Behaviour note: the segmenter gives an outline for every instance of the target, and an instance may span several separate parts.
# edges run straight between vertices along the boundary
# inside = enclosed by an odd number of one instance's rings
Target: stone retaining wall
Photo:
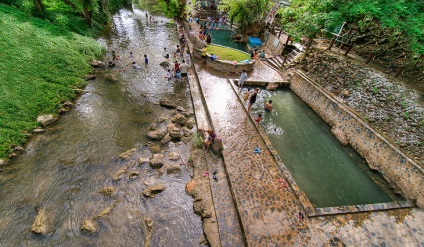
[[[321,117],[325,121],[333,128],[333,132],[340,133],[359,154],[366,159],[370,168],[379,171],[395,189],[400,189],[405,197],[415,201],[420,208],[424,208],[424,170],[368,125],[351,110],[334,98],[300,71],[296,71],[291,80],[291,89]]]

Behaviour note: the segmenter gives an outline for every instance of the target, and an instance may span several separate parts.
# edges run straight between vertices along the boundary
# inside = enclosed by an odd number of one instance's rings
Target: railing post
[[[368,64],[372,58],[373,57],[373,53],[370,53],[367,58],[365,62],[365,64]]]
[[[347,49],[344,55],[345,56],[347,56],[350,51],[353,47],[353,43],[351,43],[349,47]]]
[[[334,36],[330,43],[329,48],[328,46],[327,50],[331,50],[332,46],[333,46],[336,39],[336,36]]]

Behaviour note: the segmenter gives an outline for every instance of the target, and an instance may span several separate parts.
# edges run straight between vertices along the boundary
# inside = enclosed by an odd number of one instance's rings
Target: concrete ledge
[[[400,190],[407,199],[416,200],[418,206],[424,207],[424,169],[404,154],[364,121],[352,110],[339,101],[310,79],[301,71],[297,71],[291,80],[291,89],[321,117],[325,121],[331,126],[339,129],[344,132],[350,144],[361,156],[365,158],[370,168],[379,171],[394,188]]]

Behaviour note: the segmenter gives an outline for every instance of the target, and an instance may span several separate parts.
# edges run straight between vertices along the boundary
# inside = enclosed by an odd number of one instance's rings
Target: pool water
[[[263,114],[261,125],[278,153],[299,187],[304,192],[315,207],[326,207],[382,203],[403,200],[403,198],[395,194],[389,189],[389,185],[378,172],[370,170],[362,157],[351,148],[342,146],[332,135],[330,128],[321,118],[290,90],[284,90],[271,92],[263,90],[260,94],[252,112],[255,118],[259,112]],[[269,99],[273,100],[273,109],[271,113],[263,111],[263,106]]]
[[[245,52],[249,52],[248,47],[246,42],[237,42],[233,41],[231,37],[235,32],[235,30],[232,30],[229,26],[225,25],[222,26],[218,28],[220,29],[206,29],[206,34],[211,33],[212,39],[212,44],[215,44],[232,48],[240,50]]]

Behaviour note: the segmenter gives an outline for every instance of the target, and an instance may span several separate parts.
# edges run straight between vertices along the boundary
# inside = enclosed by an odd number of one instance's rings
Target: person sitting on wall
[[[209,150],[210,146],[214,143],[216,136],[215,132],[212,130],[208,130],[198,129],[201,131],[208,134],[208,135],[204,141],[203,142],[203,148],[206,154]]]

